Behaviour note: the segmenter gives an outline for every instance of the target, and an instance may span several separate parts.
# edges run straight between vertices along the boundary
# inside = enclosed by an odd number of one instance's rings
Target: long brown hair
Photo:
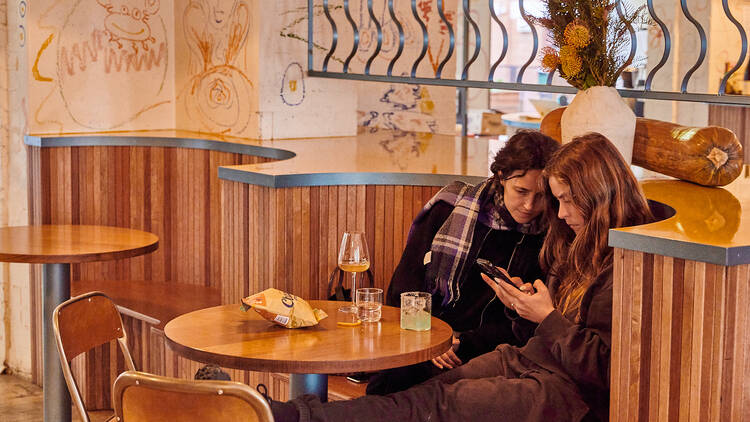
[[[565,315],[578,313],[583,295],[600,274],[610,269],[612,265],[612,249],[608,245],[608,229],[642,224],[652,221],[653,217],[639,184],[620,154],[607,138],[597,133],[590,133],[574,139],[557,150],[543,171],[546,187],[546,213],[551,224],[540,254],[540,260],[543,268],[561,281],[554,299],[556,307]],[[551,193],[548,183],[550,176],[569,186],[573,202],[583,215],[585,224],[577,236],[564,221],[557,217],[559,204],[557,200]]]

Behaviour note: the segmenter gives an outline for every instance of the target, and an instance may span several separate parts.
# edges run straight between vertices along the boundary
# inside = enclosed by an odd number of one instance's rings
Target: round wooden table
[[[52,322],[52,315],[56,306],[70,298],[70,264],[86,262],[112,260],[132,257],[155,251],[158,246],[158,237],[147,232],[122,228],[103,226],[69,225],[38,225],[34,226],[0,227],[0,262],[25,263],[43,263],[42,299],[43,303],[42,310],[44,370],[43,390],[44,400],[44,421],[67,422],[71,421],[71,401],[60,365],[59,356],[56,348]]]
[[[246,370],[290,373],[290,398],[307,393],[317,394],[323,400],[327,399],[327,374],[379,370],[423,362],[444,353],[451,347],[452,329],[447,323],[432,317],[432,330],[420,332],[400,329],[400,308],[383,306],[381,322],[365,323],[352,327],[336,325],[336,312],[342,303],[333,301],[308,301],[313,307],[322,309],[329,315],[316,326],[296,329],[287,329],[264,319],[253,310],[242,311],[239,304],[226,305],[203,309],[179,316],[166,324],[164,331],[170,348],[184,357],[206,363],[213,363],[226,367]]]

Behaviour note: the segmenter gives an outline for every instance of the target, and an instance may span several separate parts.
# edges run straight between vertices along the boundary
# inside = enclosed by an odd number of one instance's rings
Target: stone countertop
[[[745,165],[739,177],[729,185],[720,188],[706,187],[687,182],[672,180],[646,180],[641,183],[646,197],[665,204],[675,209],[675,215],[662,221],[640,226],[610,230],[609,241],[610,246],[685,259],[722,265],[738,265],[750,263],[750,167]]]

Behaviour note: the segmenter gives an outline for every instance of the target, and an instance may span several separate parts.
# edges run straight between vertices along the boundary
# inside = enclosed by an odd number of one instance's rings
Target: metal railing
[[[427,53],[431,37],[435,37],[419,14],[418,0],[410,0],[413,19],[421,31],[421,49],[415,60],[406,66],[412,69],[405,75],[394,75],[394,66],[402,61],[405,43],[404,22],[399,19],[394,9],[394,0],[366,0],[369,20],[374,24],[376,45],[369,56],[361,73],[352,72],[351,62],[360,47],[361,29],[351,15],[350,0],[342,0],[346,22],[336,22],[332,15],[329,0],[322,0],[322,13],[330,26],[332,41],[328,48],[315,44],[313,33],[315,23],[314,0],[308,0],[308,75],[315,77],[368,81],[446,86],[461,88],[476,88],[573,94],[578,91],[570,85],[552,85],[554,71],[549,73],[544,84],[522,82],[524,74],[537,56],[539,39],[536,29],[524,7],[524,0],[518,0],[521,18],[528,24],[533,41],[529,52],[529,59],[521,67],[514,82],[499,82],[495,80],[495,72],[506,58],[509,44],[508,30],[495,11],[496,0],[489,0],[487,12],[502,34],[502,46],[499,57],[492,63],[486,80],[469,79],[469,71],[475,63],[482,47],[483,38],[476,21],[471,17],[469,0],[459,0],[463,9],[464,28],[471,27],[475,36],[473,46],[469,45],[466,28],[463,36],[464,60],[460,78],[451,78],[444,75],[445,66],[453,57],[456,48],[456,40],[453,26],[444,13],[444,0],[437,0],[437,8],[443,29],[447,29],[449,44],[445,57],[438,63],[433,77],[418,76],[417,69]],[[688,83],[695,72],[703,63],[707,53],[708,38],[702,26],[691,14],[686,0],[680,0],[681,13],[695,28],[699,34],[700,50],[696,63],[682,76],[680,92],[652,90],[655,75],[662,70],[672,51],[672,37],[666,24],[656,13],[652,0],[647,0],[647,11],[652,21],[661,31],[664,42],[663,52],[660,60],[648,73],[643,87],[633,89],[623,88],[618,90],[623,97],[662,100],[671,100],[736,105],[750,105],[750,96],[727,94],[726,89],[729,78],[741,68],[747,55],[747,38],[744,28],[729,9],[728,0],[722,0],[723,11],[729,21],[737,28],[741,41],[741,49],[736,64],[726,71],[715,94],[688,91]],[[390,60],[384,74],[372,74],[372,63],[381,56],[384,38],[383,22],[379,22],[374,10],[374,1],[388,10],[388,18],[396,28],[398,44],[396,52]],[[330,61],[339,47],[339,25],[348,25],[352,32],[352,43],[341,72],[329,70]],[[630,31],[630,60],[635,56],[637,45],[636,31],[631,26]],[[327,51],[321,66],[316,70],[313,53],[315,48]],[[621,0],[616,9],[619,16],[623,14]]]

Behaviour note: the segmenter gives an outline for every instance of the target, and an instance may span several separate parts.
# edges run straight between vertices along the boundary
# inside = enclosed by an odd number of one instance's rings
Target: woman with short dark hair
[[[546,228],[542,215],[543,209],[541,171],[559,145],[555,140],[538,132],[522,131],[512,136],[496,155],[490,169],[494,175],[474,186],[456,182],[444,188],[430,200],[413,222],[401,259],[393,274],[386,297],[386,304],[400,307],[400,294],[407,291],[424,291],[433,293],[433,315],[448,323],[454,330],[453,348],[430,362],[383,371],[370,377],[367,394],[386,394],[406,389],[491,350],[501,343],[523,344],[534,327],[528,323],[525,332],[512,333],[510,319],[516,316],[512,311],[507,317],[505,306],[495,299],[495,294],[482,280],[476,258],[483,258],[523,278],[543,278],[538,259]]]

